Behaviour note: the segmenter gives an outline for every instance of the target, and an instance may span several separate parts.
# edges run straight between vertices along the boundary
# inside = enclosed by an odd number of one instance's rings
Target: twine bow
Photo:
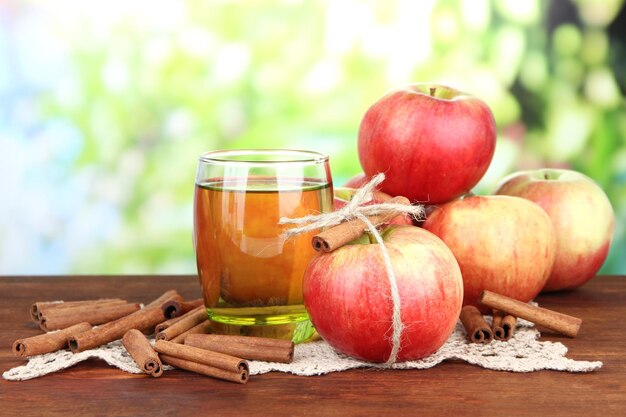
[[[299,218],[288,218],[284,217],[279,220],[279,224],[293,224],[299,226],[286,231],[285,235],[289,237],[312,231],[317,229],[335,226],[345,221],[350,221],[356,219],[363,221],[367,226],[369,232],[375,239],[382,253],[390,286],[391,295],[393,306],[392,312],[391,341],[392,349],[389,357],[383,366],[390,366],[396,362],[401,342],[401,337],[404,327],[401,317],[401,302],[396,277],[392,267],[391,259],[379,232],[373,223],[369,220],[368,216],[380,215],[390,211],[409,214],[415,218],[420,218],[424,213],[423,206],[416,206],[386,203],[363,206],[361,205],[372,200],[374,188],[384,181],[385,175],[381,173],[373,177],[368,183],[358,190],[348,204],[339,210],[333,212],[316,215],[310,215]]]

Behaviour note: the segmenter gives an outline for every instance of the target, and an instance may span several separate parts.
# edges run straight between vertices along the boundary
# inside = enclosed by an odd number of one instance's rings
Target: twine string
[[[380,173],[373,177],[371,181],[358,190],[348,204],[339,210],[329,213],[324,213],[316,215],[310,215],[299,218],[288,218],[284,217],[279,220],[279,224],[291,224],[299,226],[285,231],[286,236],[289,237],[312,231],[317,229],[335,226],[343,222],[358,219],[365,223],[369,232],[375,239],[380,249],[385,263],[386,273],[390,286],[392,305],[391,344],[392,348],[389,358],[383,365],[390,366],[396,362],[400,349],[402,333],[405,327],[401,317],[401,301],[396,277],[392,265],[390,256],[380,233],[368,217],[381,214],[390,211],[409,214],[415,218],[420,218],[423,214],[423,206],[417,206],[385,203],[363,206],[361,205],[372,200],[374,188],[385,180],[384,174]]]

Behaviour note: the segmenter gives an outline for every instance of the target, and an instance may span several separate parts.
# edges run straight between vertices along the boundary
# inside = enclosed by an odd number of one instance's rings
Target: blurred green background
[[[333,175],[338,185],[360,170],[356,149],[357,130],[364,111],[388,89],[419,80],[444,83],[480,96],[493,108],[500,134],[495,159],[476,191],[489,194],[504,175],[515,170],[546,166],[571,167],[594,178],[608,194],[617,215],[615,239],[603,273],[626,274],[626,102],[626,17],[622,0],[540,0],[243,1],[156,0],[112,1],[7,1],[0,3],[0,176],[3,188],[0,207],[0,274],[112,273],[196,273],[191,239],[193,187],[197,156],[204,151],[223,148],[282,147],[314,149],[330,154]]]

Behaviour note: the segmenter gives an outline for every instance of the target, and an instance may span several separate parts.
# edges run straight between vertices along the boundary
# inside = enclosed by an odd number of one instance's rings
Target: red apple
[[[493,157],[496,141],[496,128],[493,116],[487,105],[478,98],[449,87],[431,84],[414,84],[388,93],[371,106],[366,113],[361,123],[358,136],[358,147],[359,157],[365,176],[370,177],[382,171],[387,176],[380,189],[393,196],[402,195],[413,201],[432,204],[444,203],[469,191],[484,175]]]
[[[392,302],[387,272],[380,247],[365,237],[332,252],[323,254],[311,261],[303,277],[303,294],[305,306],[318,333],[334,348],[352,357],[375,362],[385,362],[391,354]],[[418,359],[431,354],[441,347],[453,330],[459,316],[463,295],[461,273],[452,253],[440,239],[425,230],[412,226],[390,226],[382,231],[382,235],[392,263],[400,294],[401,316],[404,325],[398,357],[399,361]]]
[[[372,179],[368,177],[366,177],[364,173],[359,173],[350,178],[344,185],[344,187],[353,188],[360,188],[366,184]]]
[[[544,209],[551,218],[556,233],[557,243],[555,265],[543,290],[547,291],[576,288],[593,278],[605,261],[612,241],[615,221],[614,214],[611,204],[605,193],[592,179],[576,171],[557,169],[543,169],[515,173],[504,179],[496,193],[523,197],[536,203]]]
[[[338,210],[347,205],[357,191],[357,189],[345,187],[334,188],[334,210]],[[383,203],[391,199],[392,197],[385,193],[378,191],[373,191],[373,199],[364,204],[367,205],[378,204]],[[403,215],[402,214],[395,217],[388,222],[389,224],[408,225],[413,225],[413,219],[409,214]]]
[[[478,303],[479,294],[485,289],[526,302],[537,296],[547,281],[554,262],[556,247],[555,235],[549,216],[537,205],[523,198],[504,196],[468,196],[443,205],[433,211],[422,226],[440,237],[454,253],[462,271],[464,287],[464,305],[475,305],[484,312],[488,311]]]

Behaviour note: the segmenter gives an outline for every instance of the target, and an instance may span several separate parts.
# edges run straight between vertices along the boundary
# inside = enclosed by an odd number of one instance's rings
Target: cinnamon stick
[[[119,319],[104,324],[98,327],[70,338],[68,342],[70,349],[74,352],[79,352],[102,345],[121,338],[128,330],[133,329],[143,330],[148,328],[152,329],[155,325],[164,321],[164,317],[161,305],[173,298],[181,297],[174,291],[169,291],[149,304],[144,308]]]
[[[271,362],[290,363],[293,361],[294,345],[290,340],[274,339],[258,337],[205,334],[189,334],[184,341],[185,345],[193,346],[204,349],[222,353],[251,360],[259,360]]]
[[[247,383],[249,376],[249,367],[247,362],[240,358],[191,346],[178,344],[162,340],[158,340],[155,344],[155,350],[160,353],[161,358],[167,363],[176,367],[205,375],[240,383]]]
[[[171,300],[163,304],[162,309],[163,307],[165,317],[168,319],[178,317],[204,304],[202,297],[198,299],[189,301],[180,300]]]
[[[122,343],[135,362],[142,371],[154,377],[158,377],[162,375],[163,371],[163,366],[156,352],[152,347],[150,343],[143,333],[136,329],[131,329],[125,333],[122,339]]]
[[[42,314],[45,310],[52,309],[73,307],[78,306],[91,304],[95,305],[114,304],[123,304],[128,303],[124,300],[119,298],[111,298],[107,299],[88,300],[76,301],[54,301],[36,302],[31,305],[29,310],[31,318],[34,322],[39,323]]]
[[[164,305],[169,302],[174,300],[183,301],[183,297],[175,290],[168,290],[156,299],[152,301],[152,302],[145,306],[145,308],[150,308],[157,307],[162,309]],[[147,328],[140,329],[145,335],[149,335],[154,333],[154,326],[151,326]]]
[[[474,343],[489,343],[493,338],[493,334],[491,329],[480,312],[475,306],[467,305],[462,308],[460,315],[461,321],[466,331],[469,340]]]
[[[181,369],[207,376],[238,383],[245,384],[249,378],[249,372],[243,370],[239,373],[230,372],[199,363],[163,354],[159,355],[163,363]],[[177,346],[185,346],[180,344]]]
[[[162,331],[169,327],[173,324],[179,321],[184,317],[182,316],[177,316],[179,317],[174,317],[170,319],[168,319],[163,322],[156,325],[154,329],[154,333],[157,334]]]
[[[90,323],[83,322],[58,331],[39,335],[27,338],[19,339],[14,342],[12,348],[13,353],[19,357],[24,357],[53,352],[67,347],[68,343],[68,337],[77,335],[91,329]]]
[[[517,321],[516,317],[506,313],[500,310],[494,309],[493,314],[492,328],[495,340],[508,341],[514,334]]]
[[[551,310],[534,306],[508,297],[485,290],[478,299],[484,305],[491,308],[501,310],[514,316],[527,320],[545,327],[572,338],[576,336],[580,328],[582,321],[581,319]]]
[[[321,252],[330,252],[358,238],[364,234],[367,229],[366,223],[357,219],[343,222],[316,235],[312,238],[312,245],[315,250]],[[369,216],[368,220],[376,227],[388,222],[400,213],[396,211],[388,211],[382,214],[374,216]],[[405,197],[401,196],[397,196],[386,202],[390,204],[395,204],[410,205],[410,201]]]
[[[40,312],[41,316],[39,324],[43,331],[49,331],[65,328],[80,322],[87,322],[93,325],[99,325],[120,318],[140,309],[140,305],[136,303],[110,304],[104,302],[99,304],[82,304],[71,307],[59,308],[49,308]]]
[[[201,323],[207,319],[207,316],[204,305],[202,305],[190,311],[184,315],[182,319],[173,324],[157,334],[156,337],[157,340],[170,340],[184,332]]]
[[[212,324],[210,320],[206,319],[206,320],[200,323],[188,330],[178,335],[171,340],[171,342],[176,343],[183,343],[187,335],[192,334],[210,334],[212,331]]]

